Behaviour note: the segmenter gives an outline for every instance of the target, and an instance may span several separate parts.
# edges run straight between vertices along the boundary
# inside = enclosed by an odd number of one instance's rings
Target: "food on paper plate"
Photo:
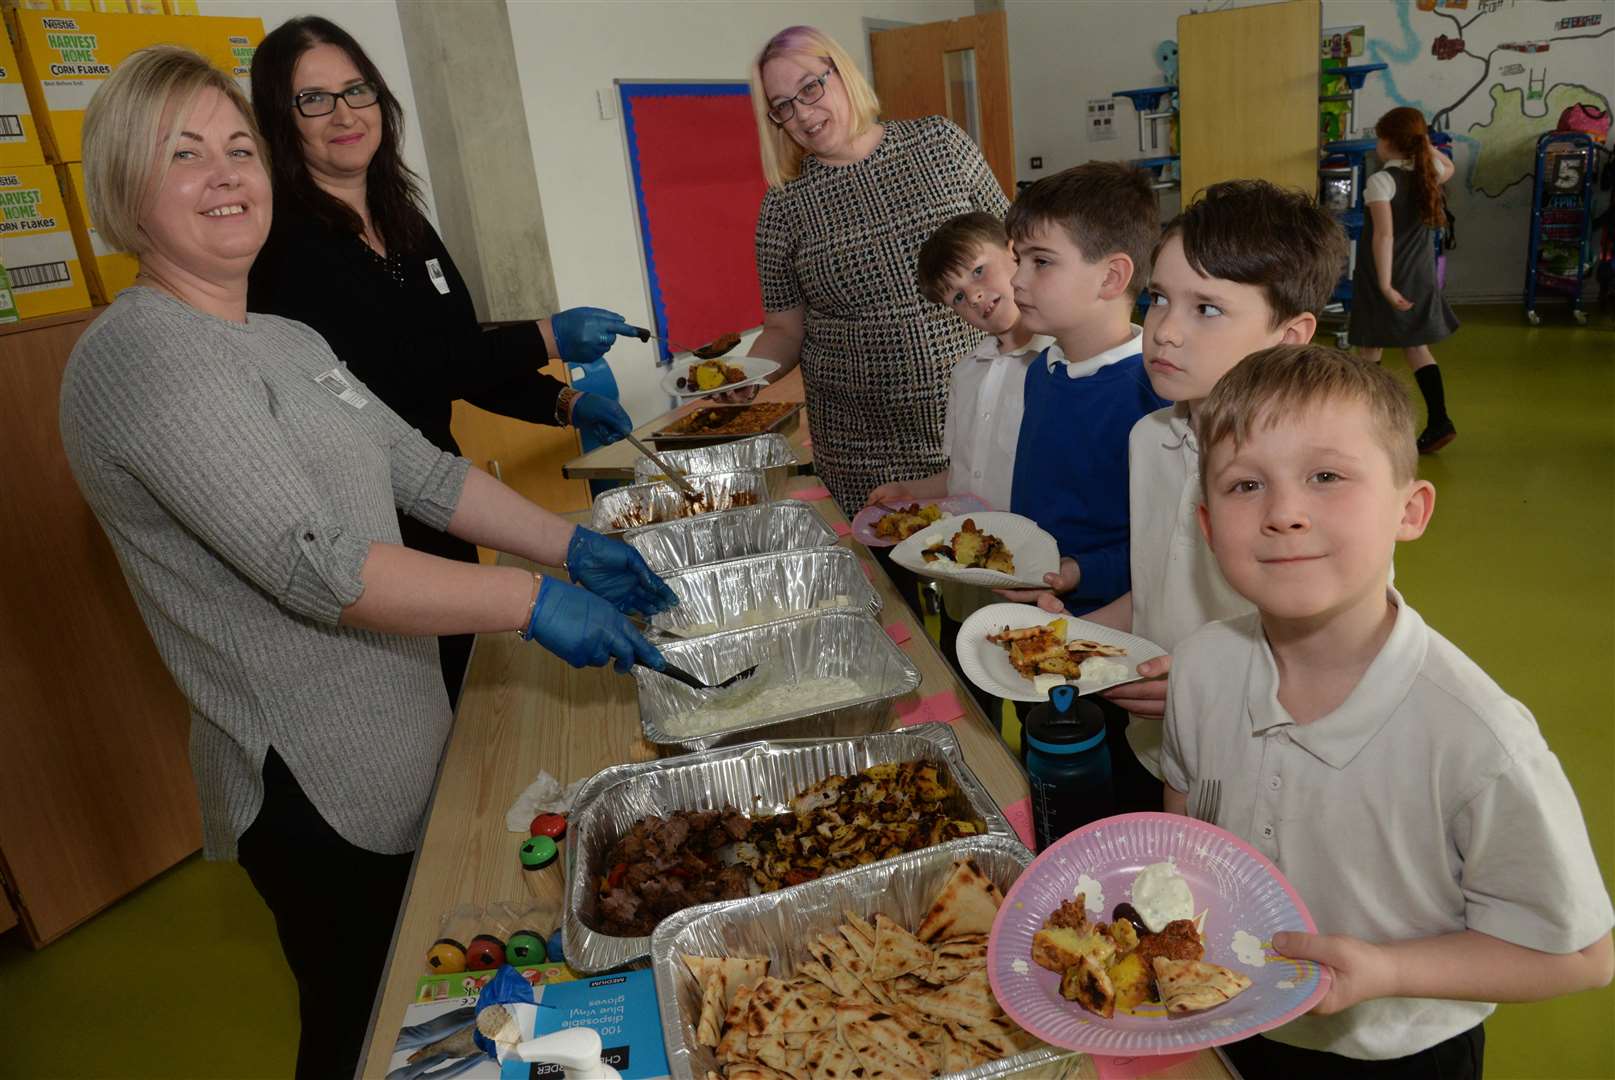
[[[1015,567],[1012,554],[998,537],[980,531],[973,518],[966,518],[960,530],[947,542],[936,544],[921,552],[923,560],[928,563],[947,560],[961,568],[979,568],[992,570],[1008,575],[1014,575]]]
[[[714,1050],[720,1071],[708,1071],[706,1080],[781,1080],[799,1078],[846,1080],[920,1078],[963,1071],[1029,1049],[1037,1041],[1002,1013],[989,987],[985,930],[955,929],[990,924],[1003,895],[970,859],[956,860],[952,874],[914,933],[881,912],[871,922],[850,911],[836,931],[817,935],[796,959],[794,976],[784,979],[766,974],[767,960],[737,961],[762,966],[720,982],[710,966],[724,961],[686,955],[682,959],[702,989],[696,1041]],[[928,942],[922,931],[929,925],[936,935]]]
[[[956,814],[960,791],[942,778],[935,764],[919,760],[876,765],[851,776],[833,775],[799,792],[784,813],[751,818],[728,806],[719,810],[681,811],[639,819],[606,853],[605,872],[597,886],[597,913],[590,925],[615,936],[647,936],[664,917],[694,904],[759,894],[946,841],[986,833],[984,821]]]
[[[741,368],[727,364],[717,359],[709,359],[693,365],[688,370],[687,374],[680,379],[680,388],[703,392],[717,390],[729,385],[745,381],[748,375]]]
[[[1193,898],[1188,885],[1172,862],[1158,862],[1148,866],[1137,875],[1132,888],[1132,906],[1143,919],[1147,930],[1160,933],[1171,921],[1192,920],[1194,916]]]
[[[1204,945],[1188,887],[1171,863],[1158,863],[1144,869],[1133,882],[1133,902],[1116,905],[1111,924],[1092,921],[1087,915],[1086,894],[1080,893],[1051,912],[1033,938],[1031,957],[1036,964],[1061,975],[1060,994],[1093,1014],[1110,1019],[1118,1008],[1131,1014],[1150,1003],[1159,1001],[1171,1015],[1204,1010],[1224,1003],[1250,987],[1252,981],[1236,972],[1204,961]],[[1150,913],[1141,915],[1139,904]]]
[[[942,513],[938,505],[912,503],[905,506],[900,506],[878,520],[874,526],[875,535],[884,540],[901,541],[941,519]]]
[[[1124,647],[1083,639],[1066,641],[1067,620],[1061,617],[1043,625],[1015,629],[1005,626],[1000,632],[987,635],[988,642],[1002,646],[1008,652],[1010,663],[1021,676],[1038,682],[1040,677],[1053,676],[1063,680],[1098,679],[1125,677],[1129,671],[1125,666],[1107,658],[1128,655]]]
[[[1153,962],[1156,983],[1168,1012],[1178,1014],[1209,1009],[1228,1001],[1253,985],[1249,978],[1227,968],[1201,961],[1171,959],[1166,957],[1156,957]]]

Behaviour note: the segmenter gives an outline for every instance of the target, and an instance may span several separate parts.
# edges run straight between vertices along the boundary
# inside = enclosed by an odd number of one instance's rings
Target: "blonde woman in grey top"
[[[248,271],[270,228],[271,197],[256,130],[234,81],[192,52],[166,47],[139,52],[104,84],[86,113],[85,166],[92,214],[103,237],[141,257],[141,275],[82,336],[64,373],[60,415],[63,440],[75,477],[113,545],[145,622],[192,709],[191,747],[209,857],[238,856],[272,910],[303,999],[299,1075],[351,1074],[450,720],[433,634],[517,630],[576,665],[662,663],[621,612],[661,610],[673,596],[630,548],[567,523],[428,442],[349,373],[318,334],[298,322],[246,312]],[[584,587],[506,567],[484,567],[426,555],[400,546],[395,507],[437,529],[549,565],[565,564]],[[344,928],[344,979],[317,979],[332,927]],[[310,269],[309,288],[342,288]]]

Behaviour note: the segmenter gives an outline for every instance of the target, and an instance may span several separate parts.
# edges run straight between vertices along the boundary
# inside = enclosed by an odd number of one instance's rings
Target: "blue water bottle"
[[[1023,730],[1037,850],[1041,852],[1064,835],[1092,821],[1113,815],[1114,807],[1110,754],[1105,742],[1106,721],[1098,705],[1077,695],[1076,688],[1068,685],[1052,688],[1049,701],[1032,709],[1024,721]]]

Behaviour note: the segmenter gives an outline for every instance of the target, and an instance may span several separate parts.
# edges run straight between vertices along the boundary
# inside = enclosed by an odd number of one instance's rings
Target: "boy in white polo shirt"
[[[1346,263],[1346,238],[1333,218],[1308,196],[1258,179],[1217,183],[1167,224],[1154,248],[1143,339],[1144,370],[1155,393],[1176,404],[1139,419],[1128,439],[1131,592],[1084,617],[1144,637],[1172,654],[1178,642],[1205,623],[1249,612],[1251,606],[1224,581],[1195,524],[1201,458],[1192,430],[1193,411],[1222,376],[1249,353],[1272,345],[1307,343]],[[1103,695],[1133,715],[1125,736],[1141,763],[1157,777],[1166,681],[1158,679],[1117,687]],[[1169,671],[1170,656],[1139,665],[1140,674],[1159,677]]]
[[[984,211],[956,216],[940,226],[923,244],[916,259],[919,291],[930,301],[951,309],[965,322],[989,335],[977,349],[954,366],[945,420],[943,446],[951,461],[948,470],[921,479],[881,485],[870,492],[866,503],[926,502],[952,494],[973,494],[996,510],[1008,510],[1024,401],[1025,376],[1028,365],[1053,339],[1034,335],[1023,324],[1010,281],[1017,264],[1002,222]],[[960,623],[978,608],[996,600],[991,591],[944,581],[940,644],[945,657],[957,667],[957,639]],[[972,685],[972,690],[996,728],[1000,724],[1000,703]]]
[[[1434,487],[1417,478],[1414,413],[1400,385],[1382,369],[1333,349],[1308,345],[1262,349],[1227,373],[1195,411],[1204,475],[1198,522],[1228,583],[1258,609],[1254,614],[1206,626],[1178,644],[1170,676],[1163,751],[1167,810],[1202,817],[1240,836],[1277,864],[1310,908],[1322,934],[1277,934],[1276,949],[1332,967],[1333,987],[1312,1014],[1226,1049],[1246,1080],[1267,1077],[1480,1077],[1485,1021],[1498,1001],[1534,1001],[1608,984],[1615,962],[1608,929],[1615,919],[1574,793],[1528,711],[1414,612],[1386,583],[1396,543],[1420,537],[1434,509]]]

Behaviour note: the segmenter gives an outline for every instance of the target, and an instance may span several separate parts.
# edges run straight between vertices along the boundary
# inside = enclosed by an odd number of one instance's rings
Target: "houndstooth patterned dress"
[[[932,475],[948,466],[941,441],[950,375],[955,361],[973,351],[984,337],[951,312],[921,297],[915,278],[918,248],[937,226],[960,213],[981,210],[1002,218],[1009,202],[973,141],[942,116],[912,121],[888,121],[881,142],[865,160],[846,166],[827,166],[808,156],[797,179],[765,193],[756,233],[757,264],[764,306],[769,312],[805,306],[801,362],[817,472],[845,514],[854,514],[875,485]]]

